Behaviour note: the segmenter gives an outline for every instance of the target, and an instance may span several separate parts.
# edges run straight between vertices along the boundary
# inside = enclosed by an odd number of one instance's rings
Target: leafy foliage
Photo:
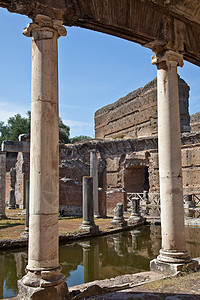
[[[23,117],[19,114],[14,115],[14,116],[9,118],[7,122],[7,125],[4,124],[4,122],[0,121],[0,144],[1,144],[3,140],[17,141],[20,134],[30,134],[31,118],[31,113],[29,110],[27,113],[28,117],[26,118]],[[70,130],[69,126],[65,125],[62,121],[60,117],[59,120],[59,142],[64,143],[69,143],[70,141],[69,136]]]
[[[92,138],[90,136],[86,136],[80,135],[81,136],[76,136],[70,139],[70,142],[73,143],[74,143],[87,140],[91,140]]]
[[[62,143],[70,143],[69,135],[70,133],[70,127],[66,125],[62,122],[61,118],[59,118],[59,142]]]
[[[14,115],[14,116],[9,118],[7,122],[7,125],[4,124],[4,122],[0,122],[0,142],[1,144],[3,140],[6,140],[17,141],[20,134],[29,134],[30,132],[30,112],[28,112],[28,118],[25,118],[23,117],[19,114]]]

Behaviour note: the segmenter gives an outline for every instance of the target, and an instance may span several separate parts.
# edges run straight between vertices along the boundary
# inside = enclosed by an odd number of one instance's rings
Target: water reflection
[[[62,267],[62,271],[65,275],[68,286],[71,286],[95,280],[109,278],[125,274],[149,270],[149,261],[158,255],[161,245],[160,227],[152,225],[121,233],[104,237],[78,242],[60,247],[60,263]],[[17,280],[21,278],[25,273],[25,267],[27,264],[27,254],[25,249],[18,251],[10,251],[0,252],[0,298],[15,296],[17,293]],[[200,228],[186,228],[186,235],[187,247],[192,257],[196,257],[200,256],[200,249],[199,245],[200,235]]]
[[[16,295],[18,290],[17,287],[17,280],[21,278],[25,273],[25,268],[27,264],[27,254],[26,250],[22,250],[18,251],[12,251],[0,252],[0,288],[0,298],[11,297]]]

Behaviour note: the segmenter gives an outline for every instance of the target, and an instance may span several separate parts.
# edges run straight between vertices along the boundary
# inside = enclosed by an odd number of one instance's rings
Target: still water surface
[[[92,281],[98,279],[104,279],[126,274],[137,273],[137,272],[149,270],[149,262],[158,255],[161,245],[160,226],[150,226],[142,227],[134,230],[117,234],[69,244],[60,247],[60,263],[62,267],[62,272],[66,277],[66,281],[69,287],[86,282]],[[21,278],[25,273],[25,267],[27,264],[27,254],[26,250],[21,250],[15,251],[0,251],[0,298],[11,297],[17,295],[17,280]],[[187,247],[192,257],[196,257],[200,256],[200,249],[199,245],[200,237],[200,228],[186,228],[186,235]]]

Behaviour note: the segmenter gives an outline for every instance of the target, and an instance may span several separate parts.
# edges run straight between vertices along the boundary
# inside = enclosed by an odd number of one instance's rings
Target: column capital
[[[58,34],[58,38],[61,36],[65,36],[67,35],[67,31],[65,27],[63,26],[63,22],[60,20],[53,20],[49,17],[44,15],[37,14],[35,18],[33,23],[29,23],[23,30],[23,34],[28,37],[32,37],[33,36],[33,32],[38,32],[39,30],[41,34],[36,37],[38,39],[52,39],[55,32]]]
[[[183,55],[180,54],[176,52],[171,50],[168,50],[164,52],[161,52],[151,57],[152,61],[151,61],[153,65],[157,65],[163,62],[165,62],[168,67],[170,63],[175,62],[178,66],[182,67],[184,63],[183,62]]]

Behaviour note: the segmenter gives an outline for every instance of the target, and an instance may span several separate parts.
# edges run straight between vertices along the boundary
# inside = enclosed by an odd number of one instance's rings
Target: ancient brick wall
[[[190,193],[199,193],[200,189],[200,133],[195,133],[197,134],[192,134],[183,136],[182,139],[182,164],[183,184],[184,192],[185,194]]]
[[[149,192],[159,192],[159,174],[157,142],[157,137],[151,137],[147,138],[112,140],[96,140],[73,145],[60,145],[60,161],[59,165],[60,175],[60,211],[64,210],[67,214],[82,215],[82,177],[89,175],[89,164],[90,150],[96,150],[98,154],[99,170],[99,187],[101,188],[99,192],[100,205],[99,209],[104,215],[106,210],[112,210],[117,202],[123,202],[123,189],[125,188],[127,192],[141,192],[144,190],[149,190]],[[200,133],[194,134],[186,133],[182,135],[182,156],[184,193],[188,193],[200,191]],[[29,173],[29,158],[28,154],[19,153],[17,162],[15,168],[11,168],[10,172],[7,172],[7,197],[11,187],[16,189],[16,193],[19,203],[23,203],[23,184],[21,181],[22,175]]]
[[[69,178],[60,178],[59,183],[59,210],[62,215],[82,215],[82,205],[83,201],[82,196],[82,183],[78,182],[75,181]]]
[[[98,110],[95,114],[95,137],[100,139],[121,138],[132,138],[153,136],[157,135],[157,80],[155,79],[142,88],[140,88],[130,93],[117,101]],[[181,131],[184,132],[189,130],[189,116],[188,109],[189,87],[180,77],[179,80],[179,91],[180,113],[180,117]]]
[[[198,112],[190,116],[190,123],[191,129],[191,133],[200,132],[200,112]]]
[[[105,164],[106,172],[104,170],[104,177],[106,173],[106,178],[104,180],[104,190],[107,191],[106,195],[107,211],[112,210],[118,202],[123,202],[123,195],[122,190],[125,186],[126,192],[141,192],[144,190],[149,190],[149,192],[159,192],[159,168],[158,161],[157,138],[134,139],[92,142],[74,145],[69,147],[65,146],[66,163],[72,154],[77,159],[84,160],[89,162],[89,152],[92,148],[99,152],[99,161],[103,166]],[[184,193],[188,193],[198,191],[200,190],[200,162],[200,134],[191,134],[185,133],[182,137],[182,153],[183,175],[183,181]],[[79,167],[80,173],[85,173]],[[146,177],[148,171],[148,182]],[[66,154],[70,152],[70,156]]]

